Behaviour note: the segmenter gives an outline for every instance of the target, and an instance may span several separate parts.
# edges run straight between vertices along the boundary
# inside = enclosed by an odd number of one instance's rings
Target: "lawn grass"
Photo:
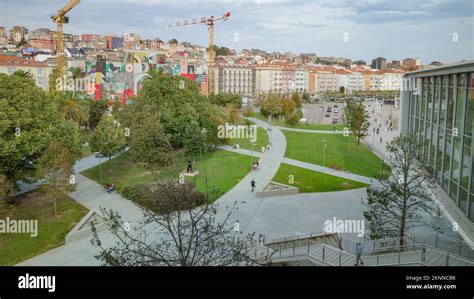
[[[16,197],[14,204],[8,204],[4,201],[0,201],[0,219],[6,220],[6,218],[21,220],[38,220],[38,236],[32,237],[28,234],[4,234],[0,233],[0,266],[13,265],[64,244],[66,234],[86,215],[89,210],[66,195],[59,193],[57,195],[57,204],[58,216],[54,216],[54,210],[53,201],[46,196],[43,192],[36,190]]]
[[[348,126],[345,124],[335,124],[337,125],[331,124],[299,124],[295,126],[291,126],[285,123],[285,121],[277,118],[273,118],[272,121],[273,125],[278,126],[291,128],[302,129],[310,130],[314,130],[333,131],[335,125],[337,131],[343,131],[343,129]],[[252,116],[254,117],[261,120],[268,122],[268,117],[264,116],[260,113],[256,113]]]
[[[261,151],[261,148],[267,146],[269,142],[268,135],[265,129],[258,126],[257,130],[256,139],[253,143],[254,143],[253,150],[257,151]],[[241,138],[237,139],[230,139],[229,145],[233,145],[238,143],[240,148],[244,149],[251,150],[251,140],[248,138]],[[255,125],[255,123],[248,121],[252,124],[250,125]]]
[[[299,188],[300,193],[329,192],[341,191],[368,187],[368,185],[363,183],[342,178],[310,170],[282,163],[276,175],[274,176],[273,181],[288,185],[294,186]],[[289,181],[290,177],[294,180],[293,184]]]
[[[287,147],[285,156],[292,159],[338,169],[369,177],[380,178],[382,171],[382,160],[361,143],[358,146],[356,137],[346,137],[341,134],[307,133],[302,132],[284,131],[284,134],[287,140]],[[388,176],[389,170],[388,166],[384,164],[384,179]],[[323,165],[324,153],[324,145],[323,140],[325,140],[327,145],[325,161],[325,165]]]
[[[217,190],[222,194],[227,192],[241,180],[250,170],[250,157],[240,154],[222,150],[217,151],[203,155],[203,157],[196,160],[193,168],[201,173],[194,178],[186,177],[187,181],[194,182],[198,191],[206,194],[206,182],[205,178],[207,175],[208,186],[208,190]],[[123,189],[126,187],[150,182],[154,180],[173,179],[179,179],[179,172],[185,170],[187,165],[185,156],[177,158],[174,166],[160,169],[154,172],[134,163],[128,159],[128,154],[125,153],[111,160],[112,168],[112,172],[108,173],[109,161],[102,163],[102,184],[113,183],[115,184],[117,192],[123,195]],[[81,173],[91,179],[99,183],[100,172],[99,171],[99,166],[96,166]]]

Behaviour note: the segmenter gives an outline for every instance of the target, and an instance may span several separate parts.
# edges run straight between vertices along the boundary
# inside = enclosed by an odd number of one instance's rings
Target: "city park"
[[[328,198],[337,193],[353,197],[360,202],[359,196],[370,184],[389,178],[391,169],[384,161],[361,142],[369,133],[369,114],[360,103],[350,100],[344,104],[345,123],[335,125],[313,124],[301,124],[303,95],[293,93],[285,96],[274,94],[264,95],[251,104],[243,105],[239,95],[221,94],[206,97],[199,94],[196,84],[184,78],[170,76],[152,70],[132,104],[123,106],[108,99],[90,100],[83,92],[53,90],[45,92],[36,86],[29,74],[20,71],[10,75],[0,75],[0,158],[0,181],[1,185],[0,218],[23,219],[37,219],[39,223],[39,235],[35,238],[20,234],[0,234],[0,265],[13,265],[34,257],[64,244],[64,238],[91,209],[100,210],[105,207],[120,210],[120,205],[167,214],[180,210],[189,210],[204,205],[239,203],[246,206],[237,212],[238,230],[250,232],[245,219],[251,220],[252,211],[245,208],[259,202],[258,194],[274,183],[296,189],[301,196],[308,193],[308,198]],[[183,185],[191,196],[185,203],[172,208],[160,204],[159,196],[151,198],[150,194],[163,194],[162,185],[166,185],[165,192]],[[229,124],[247,127],[258,126],[253,137],[221,138],[217,130]],[[256,192],[252,192],[250,181],[256,182]],[[318,226],[306,230],[319,231]],[[73,68],[70,73],[81,73]],[[290,196],[288,201],[297,201]]]

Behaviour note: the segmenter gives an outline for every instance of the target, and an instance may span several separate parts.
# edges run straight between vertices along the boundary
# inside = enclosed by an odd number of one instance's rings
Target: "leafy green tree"
[[[186,151],[186,153],[194,157],[199,156],[207,152],[206,137],[206,131],[202,129],[197,122],[192,122],[186,127],[184,139],[184,144]]]
[[[129,156],[132,161],[150,166],[161,165],[166,165],[171,161],[172,149],[170,141],[161,124],[161,120],[157,111],[155,111],[151,105],[143,103],[142,100],[136,100],[134,105],[129,105],[119,114],[119,118],[125,130],[128,128],[129,132],[128,142],[129,148]]]
[[[109,161],[109,172],[111,172],[111,157],[121,151],[125,147],[126,143],[125,135],[124,130],[118,122],[114,120],[113,116],[104,116],[100,121],[91,139],[91,147],[93,151],[98,152],[104,156],[108,157]]]
[[[150,109],[153,109],[160,114],[161,123],[166,134],[170,136],[170,141],[173,147],[182,147],[184,143],[183,139],[185,130],[188,125],[196,120],[202,126],[204,122],[208,122],[209,114],[211,103],[207,98],[199,94],[198,85],[194,82],[182,77],[161,75],[151,78],[145,82],[137,97],[141,103],[145,103],[150,105]]]
[[[54,211],[56,217],[58,214],[57,210],[56,193],[58,191],[66,194],[75,190],[77,185],[75,182],[74,171],[73,167],[75,162],[68,149],[60,144],[59,142],[53,140],[49,145],[45,152],[39,160],[37,172],[38,179],[45,179],[45,181],[40,188],[44,190],[48,196],[48,197],[52,199],[54,204]]]
[[[87,99],[83,93],[76,93],[69,91],[59,92],[58,95],[59,103],[61,112],[66,120],[74,122],[80,125],[85,125],[89,118],[90,100]]]
[[[358,141],[358,145],[360,144],[360,140],[368,135],[368,129],[370,125],[369,120],[369,115],[362,104],[363,103],[358,103],[352,110],[350,113],[350,126],[351,134],[356,137]]]
[[[230,104],[239,109],[242,107],[242,98],[240,95],[236,94],[231,94],[219,93],[216,95],[211,95],[210,98],[211,103],[216,104],[223,107],[227,107]]]
[[[9,201],[18,187],[17,182],[22,180],[28,183],[34,182],[39,160],[50,143],[55,140],[68,149],[73,158],[79,157],[81,148],[77,126],[66,122],[60,115],[54,102],[30,79],[17,76],[8,76],[0,73],[0,174],[6,178],[4,183],[10,191],[8,197]]]
[[[308,92],[304,92],[302,97],[303,99],[303,101],[308,102],[310,99],[310,94]]]
[[[285,118],[286,123],[291,126],[296,126],[299,122],[301,118],[299,114],[297,112],[293,112]]]
[[[74,81],[73,88],[73,93],[77,92],[76,91],[75,89],[76,87],[76,80],[79,79],[83,79],[85,76],[85,71],[80,67],[71,67],[67,70],[71,73],[71,77]]]
[[[302,104],[300,94],[296,92],[293,92],[291,98],[295,104],[298,109],[302,107]]]
[[[11,75],[17,76],[23,78],[33,79],[33,77],[31,73],[27,71],[21,70],[17,70]]]
[[[88,121],[89,125],[92,130],[96,128],[102,117],[108,109],[109,108],[109,104],[107,100],[103,99],[96,101],[91,101],[90,106],[89,113],[89,117]]]
[[[262,99],[259,100],[260,111],[262,115],[267,116],[271,115],[276,116],[277,116],[281,115],[283,111],[282,106],[282,100],[280,96],[276,94],[272,93],[270,93],[266,98]]]

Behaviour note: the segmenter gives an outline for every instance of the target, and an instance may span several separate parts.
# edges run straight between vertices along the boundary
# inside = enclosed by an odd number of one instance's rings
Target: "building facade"
[[[49,86],[49,77],[53,70],[46,62],[37,62],[33,60],[24,59],[20,57],[7,55],[0,55],[0,73],[11,75],[18,70],[22,70],[30,73],[32,76],[37,86],[38,86],[44,90],[48,90]]]
[[[441,206],[458,226],[460,234],[467,240],[472,242],[474,238],[474,178],[473,167],[474,145],[473,141],[474,121],[474,61],[431,69],[412,72],[405,74],[401,97],[401,132],[413,134],[420,146],[419,153],[423,159],[433,171],[440,190],[438,198]]]

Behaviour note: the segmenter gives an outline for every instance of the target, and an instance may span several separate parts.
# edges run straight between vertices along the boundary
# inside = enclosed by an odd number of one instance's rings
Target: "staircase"
[[[338,237],[336,234],[314,233],[278,239],[272,239],[268,240],[260,247],[258,257],[260,263],[268,265],[293,265],[297,264],[311,266],[352,266],[356,265],[356,256],[354,252],[350,252],[348,244],[355,241],[345,238]],[[433,247],[427,244],[414,242],[416,243],[400,246],[375,246],[369,250],[364,250],[363,254],[361,258],[365,266],[474,266],[474,261],[470,259],[448,251]],[[456,239],[457,242],[461,241]]]

